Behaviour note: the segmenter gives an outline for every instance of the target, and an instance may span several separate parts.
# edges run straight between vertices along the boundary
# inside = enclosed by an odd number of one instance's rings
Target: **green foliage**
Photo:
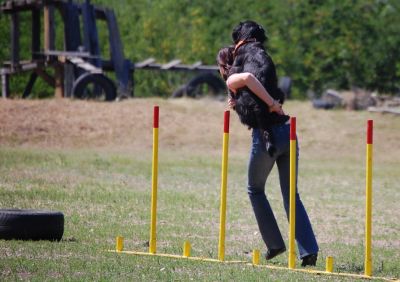
[[[265,27],[269,35],[268,50],[276,63],[279,76],[287,75],[294,79],[294,96],[303,97],[308,89],[319,93],[327,87],[346,89],[356,86],[387,93],[397,93],[400,87],[400,56],[397,50],[400,45],[400,31],[399,2],[395,0],[356,0],[334,1],[302,0],[238,1],[162,0],[150,1],[146,0],[126,1],[92,0],[92,4],[113,8],[116,13],[126,57],[136,62],[152,57],[163,63],[178,58],[189,64],[198,61],[208,64],[215,64],[215,56],[219,48],[231,44],[230,31],[241,20],[254,19]],[[136,94],[143,96],[156,95],[167,96],[193,74],[154,72],[140,70],[135,72]],[[0,19],[0,36],[3,38],[0,43],[0,61],[7,60],[9,29],[7,17],[3,15]],[[103,57],[108,57],[108,35],[104,24],[98,23]],[[24,32],[21,37],[23,44],[28,43],[29,32]],[[57,46],[62,46],[59,41]]]

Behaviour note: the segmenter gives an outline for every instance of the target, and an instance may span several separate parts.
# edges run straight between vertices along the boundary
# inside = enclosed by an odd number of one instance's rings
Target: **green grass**
[[[151,110],[154,103],[160,105],[162,115],[160,135],[158,211],[157,220],[158,253],[181,254],[183,241],[190,240],[193,256],[217,258],[218,247],[222,128],[220,123],[225,104],[209,100],[168,100],[132,99],[124,102],[109,104],[72,101],[7,101],[2,104],[0,132],[0,208],[46,209],[61,211],[65,214],[65,230],[62,242],[0,241],[0,281],[28,280],[33,281],[93,281],[351,281],[355,278],[325,276],[237,265],[201,262],[154,257],[110,253],[106,251],[115,248],[115,237],[119,235],[125,237],[125,250],[148,252],[150,213],[151,177]],[[320,248],[316,269],[325,270],[325,256],[334,256],[334,272],[363,274],[364,260],[365,158],[365,120],[374,118],[373,221],[373,275],[400,278],[400,219],[399,198],[400,148],[398,144],[400,128],[398,117],[387,115],[372,115],[368,112],[316,111],[306,102],[289,101],[285,106],[285,110],[298,118],[300,154],[299,191],[312,223]],[[247,195],[246,186],[249,137],[250,132],[238,122],[237,117],[233,115],[231,121],[228,187],[226,260],[251,260],[249,254],[255,248],[265,251]],[[276,169],[268,179],[266,190],[284,238],[287,243],[288,225],[282,203]],[[276,266],[287,267],[287,252],[270,262]]]
[[[42,281],[46,280],[183,281],[283,281],[287,280],[304,281],[352,281],[350,278],[321,276],[240,265],[231,265],[109,253],[105,250],[115,248],[115,235],[125,236],[125,250],[147,251],[150,217],[151,153],[129,155],[116,152],[103,152],[99,150],[59,150],[0,148],[0,155],[0,206],[6,208],[26,208],[60,210],[65,214],[65,232],[62,242],[44,242],[0,241],[0,280],[7,281],[21,280]],[[187,151],[184,155],[170,151],[160,154],[158,216],[158,252],[181,255],[183,240],[189,240],[192,245],[192,255],[216,258],[218,241],[220,172],[220,156],[208,156]],[[353,160],[341,160],[333,159],[328,163],[320,159],[306,159],[301,162],[300,187],[302,199],[309,212],[321,249],[317,269],[324,270],[326,256],[331,255],[335,257],[335,272],[363,273],[364,168],[362,164],[354,165]],[[375,276],[400,277],[399,260],[399,222],[397,170],[389,163],[382,163],[375,169],[373,223],[373,271]],[[247,253],[254,248],[264,249],[252,213],[245,188],[247,155],[237,155],[230,158],[227,219],[226,260],[251,260]],[[270,179],[267,190],[283,234],[287,241],[287,224],[283,209],[275,170]],[[287,258],[287,253],[274,260],[273,265],[286,266]]]

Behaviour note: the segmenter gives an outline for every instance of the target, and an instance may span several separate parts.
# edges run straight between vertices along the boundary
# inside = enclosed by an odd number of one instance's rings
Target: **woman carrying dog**
[[[276,256],[286,251],[286,247],[272,210],[265,193],[265,187],[266,181],[275,163],[277,164],[283,203],[287,216],[289,216],[289,195],[290,187],[289,183],[290,159],[289,137],[290,129],[289,118],[287,115],[286,122],[274,124],[270,127],[271,135],[276,150],[272,155],[267,152],[264,135],[264,131],[260,128],[252,128],[252,144],[248,168],[248,193],[263,240],[268,248],[265,254],[266,260],[270,260]],[[262,44],[266,38],[264,29],[256,23],[251,21],[241,23],[234,28],[232,35],[235,46],[222,48],[217,55],[217,62],[220,68],[220,73],[225,80],[231,93],[228,103],[231,108],[236,107],[235,94],[239,89],[246,87],[266,104],[271,112],[284,115],[280,102],[275,100],[277,95],[268,91],[253,74],[248,72],[238,73],[232,73],[232,67],[235,63],[235,52],[244,45],[243,42],[252,42],[256,41]],[[296,187],[296,239],[300,257],[302,261],[302,266],[315,265],[319,249],[311,224]],[[272,62],[268,67],[273,69],[270,73],[276,75],[269,81],[277,81],[275,67]],[[297,147],[297,163],[299,151]],[[273,90],[275,88],[267,87]]]

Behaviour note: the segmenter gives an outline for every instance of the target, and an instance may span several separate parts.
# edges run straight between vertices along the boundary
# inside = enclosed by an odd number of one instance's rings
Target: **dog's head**
[[[234,60],[233,53],[234,47],[232,46],[228,46],[230,47],[224,47],[220,49],[217,55],[216,60],[219,67],[219,69],[220,73],[224,80],[228,80],[227,79],[229,72]]]
[[[234,28],[232,32],[232,38],[235,44],[242,40],[247,40],[254,39],[258,42],[263,43],[266,41],[267,37],[265,33],[265,31],[263,27],[257,23],[253,21],[247,20],[248,21],[241,22],[235,27]]]

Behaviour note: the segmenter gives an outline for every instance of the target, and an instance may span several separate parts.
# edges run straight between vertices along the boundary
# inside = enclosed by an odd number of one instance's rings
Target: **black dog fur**
[[[241,22],[233,31],[232,37],[236,45],[241,41],[248,41],[235,50],[233,63],[229,74],[247,72],[252,73],[262,84],[273,99],[278,100],[282,105],[284,102],[284,94],[278,87],[278,83],[275,66],[271,58],[266,52],[263,45],[266,38],[264,29],[259,25],[252,21]],[[285,122],[290,118],[286,115],[280,115],[274,112],[270,112],[268,107],[259,97],[254,94],[246,87],[237,90],[233,97],[236,102],[235,110],[237,113],[241,122],[251,128],[258,128],[263,129],[268,153],[272,156],[276,148],[272,145],[271,126],[275,124],[280,124]]]

